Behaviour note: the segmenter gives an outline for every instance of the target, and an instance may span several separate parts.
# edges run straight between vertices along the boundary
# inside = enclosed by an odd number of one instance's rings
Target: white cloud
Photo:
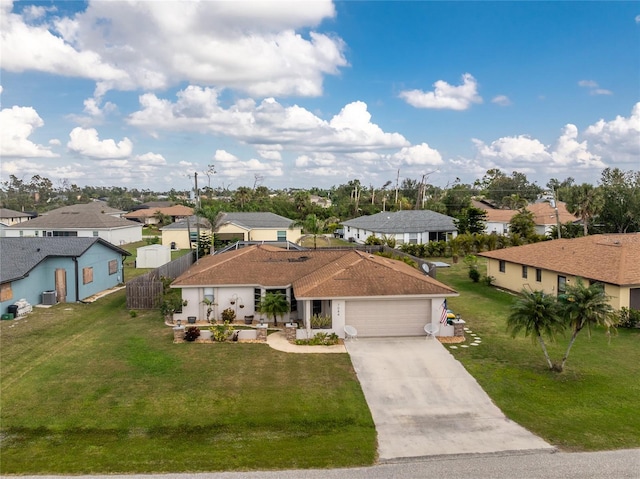
[[[497,95],[490,101],[500,106],[508,106],[512,104],[511,100],[506,96],[504,95]]]
[[[29,138],[36,129],[44,126],[44,122],[33,107],[25,107],[13,106],[12,108],[2,109],[0,112],[0,144],[0,156],[4,157],[41,158],[51,158],[59,156],[46,147],[32,142]]]
[[[321,94],[324,75],[336,75],[339,68],[347,65],[343,52],[345,47],[341,39],[313,31],[303,34],[326,19],[335,17],[335,9],[331,0],[319,0],[312,2],[221,2],[213,1],[193,2],[173,1],[89,2],[86,10],[71,17],[58,18],[50,24],[32,25],[27,22],[31,17],[44,15],[44,10],[37,8],[25,11],[22,16],[10,12],[11,4],[4,8],[1,25],[3,68],[17,72],[33,70],[96,80],[96,98],[112,89],[129,90],[140,88],[150,90],[162,89],[185,82],[242,90],[256,96],[279,95],[317,96]]]
[[[133,146],[131,140],[125,137],[124,139],[117,143],[112,139],[102,140],[99,139],[97,130],[92,128],[86,129],[79,127],[75,127],[70,134],[70,140],[66,145],[71,151],[84,156],[96,159],[117,159],[130,157]]]
[[[632,168],[637,169],[640,156],[640,101],[633,106],[630,117],[615,116],[617,117],[609,122],[602,119],[586,128],[584,135],[589,141],[595,151],[607,162],[614,160],[617,162],[630,164]]]
[[[402,164],[413,166],[424,165],[429,165],[434,166],[444,164],[440,154],[437,150],[433,149],[426,143],[423,143],[418,145],[403,148],[398,152],[393,155],[393,159],[398,161]]]
[[[640,24],[640,15],[637,15],[635,18],[635,22],[639,24]]]
[[[347,105],[328,122],[297,105],[286,107],[270,97],[257,104],[253,99],[240,99],[226,109],[219,103],[216,89],[191,86],[177,93],[177,101],[173,103],[150,93],[140,96],[141,109],[128,117],[128,123],[153,133],[162,130],[194,131],[223,135],[254,146],[260,150],[266,150],[265,145],[270,145],[270,150],[285,151],[335,151],[352,152],[399,148],[410,144],[400,133],[387,133],[371,120],[371,116],[364,102],[354,102]]]
[[[611,91],[606,89],[600,88],[598,83],[593,80],[580,80],[577,85],[588,89],[590,95],[611,95],[614,93]]]
[[[482,99],[477,92],[477,83],[474,77],[470,73],[465,73],[462,77],[462,84],[458,86],[453,86],[442,80],[437,81],[433,84],[434,91],[426,92],[419,90],[410,90],[401,92],[399,97],[403,99],[409,104],[417,108],[449,109],[454,110],[465,110],[471,107],[472,103],[482,103]]]
[[[580,142],[577,140],[578,136],[578,130],[576,126],[568,123],[565,127],[555,146],[555,150],[551,152],[553,163],[553,167],[557,167],[564,172],[563,168],[587,168],[602,169],[606,167],[599,156],[588,151],[588,146],[586,141]]]

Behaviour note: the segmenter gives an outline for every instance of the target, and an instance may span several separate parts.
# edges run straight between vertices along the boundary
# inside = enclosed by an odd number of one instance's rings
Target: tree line
[[[388,180],[380,185],[364,185],[357,178],[332,188],[288,189],[272,190],[261,184],[261,178],[256,178],[253,187],[242,186],[232,190],[228,187],[211,188],[210,183],[215,171],[212,164],[207,172],[208,185],[198,191],[184,190],[155,191],[117,186],[110,187],[80,186],[63,179],[55,184],[43,175],[34,175],[28,180],[12,175],[0,184],[0,202],[2,207],[18,211],[41,213],[58,207],[102,199],[114,208],[130,211],[145,202],[164,199],[180,204],[198,206],[205,217],[214,219],[220,211],[269,211],[301,222],[311,214],[324,225],[324,232],[332,232],[341,221],[378,212],[414,209],[426,209],[454,217],[460,234],[480,233],[483,229],[483,211],[472,206],[472,199],[480,198],[497,208],[517,209],[526,216],[525,206],[535,201],[545,192],[548,199],[565,202],[569,211],[581,219],[582,226],[560,225],[560,236],[567,237],[603,232],[624,233],[640,231],[640,171],[624,171],[617,168],[602,170],[598,184],[578,183],[571,177],[562,180],[552,179],[543,187],[529,181],[524,173],[514,172],[509,175],[498,169],[491,169],[472,184],[466,184],[457,179],[444,188],[429,184],[427,174],[418,179],[409,178]],[[522,225],[513,227],[526,230],[528,222],[525,217]],[[527,236],[526,232],[518,231],[521,236]]]

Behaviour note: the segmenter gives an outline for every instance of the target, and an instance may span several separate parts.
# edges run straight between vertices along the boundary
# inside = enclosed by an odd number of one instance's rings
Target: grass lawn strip
[[[171,329],[163,327],[158,312],[142,312],[132,319],[124,308],[124,290],[89,305],[60,305],[33,313],[26,322],[9,330],[9,324],[1,324],[2,340],[2,473],[52,473],[209,471],[213,470],[342,467],[373,464],[376,452],[375,428],[348,355],[287,355],[263,345],[230,343],[211,345],[173,344]],[[37,367],[23,361],[23,353],[29,362],[38,361]]]

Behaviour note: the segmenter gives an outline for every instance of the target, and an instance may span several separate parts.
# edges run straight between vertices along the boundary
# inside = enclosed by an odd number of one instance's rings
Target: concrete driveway
[[[345,343],[373,417],[378,435],[379,461],[388,461],[401,458],[478,453],[493,453],[511,451],[556,450],[552,446],[506,417],[492,401],[475,380],[437,339],[417,338],[363,338]]]

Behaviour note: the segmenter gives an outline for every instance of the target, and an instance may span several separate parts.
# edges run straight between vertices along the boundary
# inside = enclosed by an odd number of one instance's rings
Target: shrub
[[[192,326],[191,327],[187,327],[185,331],[184,339],[191,342],[196,340],[200,335],[200,330],[198,327]]]
[[[618,326],[624,328],[633,328],[640,327],[640,310],[634,310],[627,308],[623,307],[621,310],[615,313],[616,318]]]
[[[234,321],[236,319],[236,315],[235,311],[231,308],[226,308],[228,309],[223,310],[221,314],[221,317],[222,321],[226,323],[226,322],[230,323]]]
[[[214,341],[219,342],[223,342],[227,340],[233,333],[233,326],[229,324],[229,322],[225,320],[224,324],[211,326],[209,329],[212,333],[212,337]]]
[[[315,314],[311,318],[310,322],[313,329],[327,329],[331,327],[332,322],[330,316]]]
[[[491,276],[486,276],[483,278],[483,282],[488,286],[492,286],[493,282],[495,281],[495,277]]]
[[[321,332],[316,334],[310,339],[300,339],[295,341],[295,344],[300,345],[325,345],[325,346],[338,344],[340,338],[334,333],[329,334]]]
[[[470,268],[469,271],[469,276],[474,283],[476,283],[480,281],[481,275],[479,271],[475,268]]]

